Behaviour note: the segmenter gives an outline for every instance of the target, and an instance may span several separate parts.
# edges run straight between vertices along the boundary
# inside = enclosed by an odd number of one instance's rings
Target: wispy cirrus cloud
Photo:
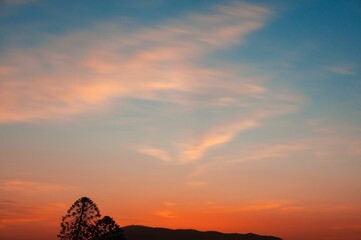
[[[338,65],[326,67],[326,70],[332,73],[338,74],[341,75],[355,75],[356,73],[355,67],[356,66],[348,64],[350,65]]]
[[[244,110],[247,116],[243,116],[244,114],[220,122],[204,128],[205,129],[196,133],[198,134],[191,134],[175,141],[169,143],[168,149],[169,147],[174,154],[172,156],[164,149],[149,147],[135,148],[137,152],[161,159],[166,162],[176,162],[182,164],[186,164],[198,161],[208,152],[213,149],[221,147],[232,141],[240,134],[246,131],[261,127],[264,122],[273,117],[289,113],[295,111],[295,105],[289,104],[291,105],[285,107],[281,104],[277,104],[273,107],[272,103],[270,106],[262,106],[261,110],[253,111],[248,109]],[[234,161],[242,161],[264,159],[269,159],[279,157],[286,157],[293,153],[305,149],[307,145],[297,144],[278,144],[280,145],[250,147],[239,153],[242,159]],[[203,185],[198,181],[192,181],[189,182],[193,185]],[[233,162],[231,159],[228,163]]]
[[[218,122],[210,124],[205,123],[204,128],[197,136],[181,134],[169,144],[174,149],[162,149],[151,147],[136,148],[136,151],[168,162],[174,159],[182,163],[190,163],[201,159],[209,150],[229,143],[240,133],[261,126],[266,119],[294,111],[300,102],[294,94],[285,92],[278,88],[272,88],[267,75],[249,66],[240,65],[236,66],[226,62],[207,64],[208,60],[226,48],[243,44],[249,35],[267,24],[272,14],[271,10],[265,7],[242,3],[234,2],[213,7],[206,13],[195,13],[186,15],[179,19],[171,19],[154,27],[145,27],[135,26],[132,30],[120,25],[105,23],[93,27],[92,31],[77,31],[63,36],[49,37],[39,46],[28,48],[15,47],[6,51],[0,60],[0,123],[67,119],[79,114],[106,112],[116,109],[122,111],[120,105],[136,100],[161,102],[173,105],[175,110],[179,106],[188,110],[187,114],[210,109],[217,114]],[[233,116],[226,115],[230,111],[241,113]],[[171,157],[168,152],[174,153]]]
[[[34,181],[14,180],[8,180],[6,181],[0,182],[0,190],[6,191],[27,192],[54,192],[56,191],[69,189],[69,187],[66,187],[62,185],[53,184],[36,182]]]
[[[199,159],[206,151],[212,148],[226,143],[230,141],[238,134],[243,131],[257,127],[258,123],[252,120],[244,120],[246,121],[241,121],[234,123],[230,125],[227,124],[219,126],[215,128],[211,129],[198,139],[194,140],[187,144],[182,152],[180,161],[185,163]]]
[[[164,205],[168,207],[172,207],[176,205],[176,203],[168,201],[166,201],[165,200]]]
[[[311,147],[306,144],[298,143],[290,143],[286,144],[280,144],[265,146],[255,146],[246,148],[238,153],[238,159],[236,160],[230,160],[228,163],[248,161],[255,160],[262,160],[279,159],[291,156],[291,155],[309,148]]]
[[[360,232],[361,228],[361,223],[356,223],[352,224],[352,223],[350,224],[340,224],[333,226],[333,229],[336,230],[359,230]]]
[[[259,203],[251,203],[239,205],[226,205],[228,206],[223,205],[219,205],[213,202],[207,203],[208,207],[211,209],[224,212],[255,212],[271,210],[281,210],[285,207],[289,205],[290,205],[290,201],[286,200],[276,200],[267,202]]]
[[[154,157],[161,160],[165,162],[167,162],[171,161],[171,158],[164,150],[156,148],[148,147],[142,147],[135,150],[138,151],[140,153]]]
[[[216,7],[209,14],[190,14],[179,20],[171,20],[161,25],[150,28],[140,28],[131,30],[112,24],[103,24],[96,27],[91,31],[74,32],[62,37],[50,37],[40,46],[29,48],[21,48],[17,46],[7,51],[0,59],[0,122],[33,121],[41,119],[60,119],[82,113],[102,111],[116,100],[137,98],[139,99],[165,101],[180,104],[197,105],[197,99],[204,99],[204,103],[212,100],[230,98],[235,95],[252,96],[264,92],[263,86],[247,81],[230,81],[226,85],[223,80],[234,79],[233,74],[223,70],[203,67],[199,62],[210,54],[229,46],[242,43],[247,35],[263,26],[271,13],[269,9],[252,5],[235,3],[231,5],[223,5]]]
[[[164,210],[155,212],[155,215],[165,218],[169,218],[170,219],[175,218],[177,217],[174,212],[170,211],[162,211]]]
[[[68,206],[64,203],[59,202],[55,203],[49,203],[44,205],[36,204],[32,204],[26,203],[19,201],[7,199],[0,199],[0,228],[4,227],[8,224],[24,223],[31,222],[42,221],[46,221],[54,223],[53,218],[54,215],[58,215],[64,209]]]
[[[313,204],[299,203],[291,200],[283,199],[285,200],[273,200],[264,202],[248,203],[232,205],[224,205],[215,203],[211,201],[206,204],[208,208],[218,211],[227,212],[257,212],[270,210],[274,210],[287,212],[291,213],[292,212],[332,212],[355,211],[359,211],[361,207],[356,205],[337,203],[339,204],[334,204],[330,203],[326,204]]]
[[[260,107],[256,102],[245,108],[241,108],[243,112],[229,119],[222,121],[207,128],[202,132],[179,144],[179,160],[183,163],[189,163],[200,159],[208,151],[212,149],[226,144],[234,140],[237,136],[243,132],[262,127],[263,123],[273,117],[275,117],[296,111],[300,103],[298,100],[286,101],[287,104],[282,103],[283,101],[273,99],[274,96],[267,96],[267,94],[263,95],[263,97],[272,103],[265,103],[263,98],[261,101],[262,103]],[[284,150],[289,150],[285,145],[283,150],[281,146],[277,146],[281,149],[272,149],[273,152],[277,151],[280,152]],[[257,154],[261,154],[259,151]]]

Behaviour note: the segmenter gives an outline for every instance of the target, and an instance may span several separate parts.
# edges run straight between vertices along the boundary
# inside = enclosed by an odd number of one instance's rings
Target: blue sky
[[[346,231],[353,238],[360,232],[360,190],[361,76],[361,5],[359,1],[175,1],[76,1],[6,0],[0,4],[0,70],[0,190],[3,215],[0,224],[5,238],[15,229],[39,229],[49,221],[49,231],[36,239],[52,239],[58,227],[57,216],[65,212],[68,205],[80,195],[89,195],[106,208],[121,225],[140,224],[178,228],[263,233],[281,236],[287,239],[328,239],[332,236],[344,236]],[[44,214],[28,214],[32,209],[42,209]],[[22,215],[17,209],[27,209]],[[319,230],[313,227],[320,222]],[[220,224],[218,218],[226,219]]]

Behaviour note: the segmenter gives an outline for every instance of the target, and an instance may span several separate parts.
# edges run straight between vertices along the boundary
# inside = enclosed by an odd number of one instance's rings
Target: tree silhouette
[[[74,202],[74,203],[68,210],[66,215],[62,218],[60,235],[59,233],[58,237],[62,240],[88,240],[92,238],[92,233],[94,229],[95,224],[100,217],[99,209],[95,203],[90,199],[86,197],[83,197]]]
[[[96,222],[96,225],[93,232],[93,236],[92,240],[125,240],[125,237],[123,231],[115,221],[110,217],[106,216]]]

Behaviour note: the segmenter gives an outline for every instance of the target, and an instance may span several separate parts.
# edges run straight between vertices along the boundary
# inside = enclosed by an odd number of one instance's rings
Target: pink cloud
[[[261,94],[267,91],[264,87],[247,79],[236,81],[237,77],[232,72],[202,67],[198,62],[212,52],[242,42],[247,35],[263,26],[271,13],[267,8],[235,3],[231,6],[219,6],[214,8],[210,14],[192,14],[178,20],[172,20],[154,28],[140,28],[135,32],[110,24],[99,25],[91,32],[82,32],[72,33],[66,36],[49,38],[44,45],[30,49],[9,49],[0,59],[0,121],[4,122],[45,120],[67,118],[80,113],[103,111],[111,106],[113,102],[128,98],[136,98],[171,102],[176,104],[199,105],[195,100],[199,96],[207,95],[208,103],[214,103],[225,96],[241,94],[245,96]],[[225,85],[221,76],[228,78],[230,83]]]
[[[209,130],[205,135],[200,137],[200,138],[190,142],[186,145],[182,153],[181,158],[181,162],[187,163],[188,162],[197,160],[209,149],[217,146],[222,145],[230,141],[238,134],[243,131],[257,127],[258,123],[252,120],[245,120],[229,124],[221,125]]]
[[[157,148],[149,147],[140,147],[142,148],[137,148],[136,150],[141,153],[147,155],[157,158],[165,162],[167,162],[171,161],[171,157],[163,150]]]

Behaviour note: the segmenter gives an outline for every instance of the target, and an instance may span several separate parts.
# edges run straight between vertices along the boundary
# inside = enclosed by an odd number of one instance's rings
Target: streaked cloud
[[[137,150],[137,151],[143,154],[148,155],[152,157],[158,158],[159,159],[165,162],[167,162],[171,161],[171,157],[164,151],[160,149],[148,147],[143,147],[138,149]]]
[[[248,205],[240,207],[235,209],[237,211],[262,211],[266,210],[279,209],[286,205],[289,202],[285,201],[272,201],[274,202],[269,202],[261,204]]]
[[[110,112],[114,109],[121,112],[123,106],[134,100],[153,101],[174,105],[174,109],[186,109],[186,113],[191,115],[198,111],[210,109],[218,114],[214,124],[205,123],[205,127],[196,135],[180,135],[169,144],[172,149],[161,149],[148,146],[135,148],[137,152],[157,158],[165,162],[191,163],[200,159],[210,150],[227,144],[242,132],[261,126],[266,119],[294,111],[300,104],[300,96],[285,89],[272,88],[271,79],[268,74],[245,65],[233,65],[225,61],[207,65],[207,60],[224,49],[244,43],[248,35],[266,25],[272,14],[271,9],[249,4],[234,2],[213,7],[208,13],[195,13],[186,15],[179,19],[172,19],[152,27],[136,27],[132,29],[111,23],[103,23],[93,27],[92,31],[80,31],[61,36],[48,37],[42,45],[30,48],[9,48],[0,60],[0,123],[68,119],[78,114]],[[240,115],[226,116],[230,109]]]
[[[66,1],[0,0],[1,15],[0,58],[0,154],[0,220],[0,239],[24,239],[28,236],[38,239],[50,239],[56,235],[61,217],[77,197],[88,195],[98,204],[103,214],[110,213],[120,224],[161,225],[172,228],[184,227],[231,232],[253,232],[279,236],[286,239],[353,239],[359,237],[361,187],[360,56],[356,50],[361,41],[355,13],[349,3],[326,7],[321,21],[316,16],[327,1],[287,2],[287,7],[279,1],[181,1],[181,6],[174,6],[175,1],[79,1],[70,9]]]
[[[338,66],[334,66],[326,67],[326,70],[330,72],[342,75],[355,75],[356,73],[354,66],[348,65],[342,65]]]
[[[261,203],[246,204],[238,205],[219,205],[215,203],[207,204],[208,207],[214,210],[225,212],[254,212],[279,209],[277,210],[279,210],[290,204],[291,203],[287,200],[279,200],[275,201],[272,201]]]
[[[224,121],[205,129],[205,131],[192,137],[194,138],[180,144],[180,162],[187,163],[195,161],[199,159],[208,151],[218,146],[221,146],[233,140],[237,136],[243,132],[260,127],[262,127],[262,123],[270,119],[270,118],[286,114],[295,111],[300,105],[300,100],[292,100],[288,99],[284,102],[283,96],[281,99],[274,99],[280,97],[276,92],[271,96],[263,95],[265,99],[259,100],[262,102],[261,106],[256,103],[254,103],[244,108],[239,109],[244,111],[242,113]],[[274,153],[278,149],[272,149]],[[284,149],[280,149],[279,151],[285,150]]]
[[[202,188],[207,186],[209,184],[205,181],[203,180],[189,179],[191,180],[187,180],[185,183],[188,187],[193,188]]]
[[[88,32],[80,31],[57,37],[49,37],[43,45],[31,48],[9,48],[0,59],[0,94],[1,98],[0,121],[4,122],[64,119],[80,113],[108,111],[115,100],[134,99],[154,100],[196,106],[202,103],[211,103],[219,99],[223,104],[233,102],[235,96],[253,96],[266,91],[259,84],[241,80],[232,73],[220,69],[206,68],[199,63],[211,53],[233,45],[242,43],[247,35],[263,26],[271,11],[265,8],[241,3],[235,3],[231,5],[222,5],[214,8],[211,14],[191,14],[179,20],[170,20],[166,23],[152,28],[141,28],[130,30],[118,25],[103,23]],[[230,84],[223,84],[228,79]]]
[[[53,217],[54,214],[60,214],[60,212],[68,207],[65,203],[58,202],[54,203],[42,204],[29,204],[29,202],[24,202],[15,200],[5,199],[0,199],[0,228],[4,227],[8,224],[11,224],[41,221],[55,223]]]
[[[252,146],[247,148],[243,150],[238,153],[238,159],[229,161],[228,163],[235,162],[239,162],[255,160],[263,160],[278,159],[288,157],[292,154],[302,151],[308,148],[309,148],[309,146],[305,144],[289,143],[291,144],[281,144],[265,146]]]
[[[168,207],[172,207],[176,205],[176,203],[168,201],[166,201],[165,200],[164,205]]]
[[[243,131],[253,128],[257,126],[257,122],[250,120],[246,120],[235,123],[231,125],[227,125],[217,126],[217,128],[211,129],[203,136],[193,142],[188,144],[185,148],[183,152],[182,151],[181,162],[185,163],[199,159],[207,150],[216,146],[224,144],[230,141],[238,134]]]
[[[361,223],[357,224],[341,224],[333,226],[333,229],[338,230],[361,230]]]
[[[202,175],[210,169],[214,164],[209,163],[207,164],[200,164],[196,165],[192,171],[187,174],[185,181],[185,185],[186,185],[191,188],[202,188],[207,186],[208,184],[207,179],[206,181],[203,177],[202,179]]]
[[[292,212],[341,212],[358,211],[360,210],[360,206],[349,204],[341,204],[343,203],[335,204],[326,203],[322,204],[312,204],[298,203],[291,200],[283,199],[285,200],[275,200],[263,202],[249,203],[229,205],[225,205],[219,204],[213,202],[209,203],[206,203],[207,207],[218,211],[227,212],[254,212],[271,210],[275,210],[287,212],[291,213]]]
[[[343,203],[337,204],[331,204],[327,203],[321,204],[295,204],[295,203],[287,206],[283,208],[284,211],[293,212],[323,212],[327,213],[334,212],[344,212],[359,211],[361,210],[360,206],[353,204],[341,204]]]
[[[156,215],[164,218],[168,218],[172,219],[170,218],[175,218],[177,217],[174,212],[165,210],[166,211],[158,211],[154,214]]]
[[[0,183],[0,189],[4,191],[8,191],[27,192],[56,192],[56,191],[69,189],[69,187],[66,187],[61,185],[45,183],[36,182],[32,181],[14,180],[8,180]]]

